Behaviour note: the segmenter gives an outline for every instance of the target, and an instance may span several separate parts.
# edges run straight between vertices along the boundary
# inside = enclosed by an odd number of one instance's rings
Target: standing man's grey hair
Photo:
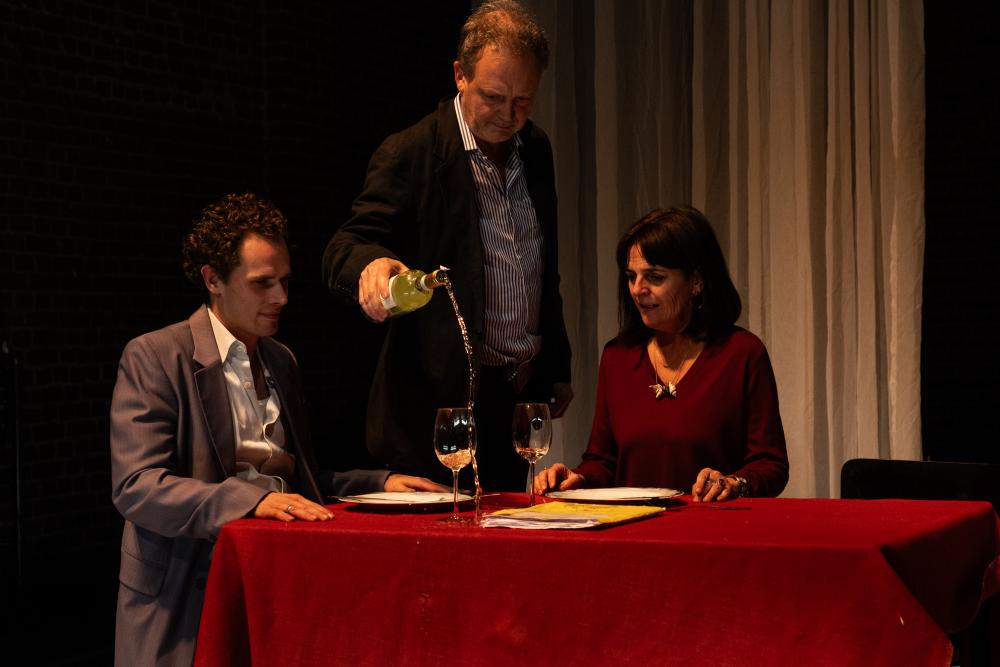
[[[484,48],[489,47],[501,48],[517,55],[532,58],[541,72],[548,66],[549,48],[547,37],[533,14],[515,0],[492,0],[483,3],[471,14],[460,31],[457,58],[463,73],[470,79],[474,77],[474,70]]]

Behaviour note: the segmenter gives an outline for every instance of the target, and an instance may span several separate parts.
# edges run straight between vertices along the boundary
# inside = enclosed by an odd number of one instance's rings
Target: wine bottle
[[[411,312],[420,308],[427,304],[433,295],[433,289],[442,286],[447,279],[447,267],[441,267],[428,274],[420,270],[409,270],[392,276],[389,281],[389,294],[382,298],[382,303],[391,317]]]

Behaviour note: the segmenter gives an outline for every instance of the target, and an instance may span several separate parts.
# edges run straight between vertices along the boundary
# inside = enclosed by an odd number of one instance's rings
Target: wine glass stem
[[[457,492],[458,490],[458,471],[453,469],[453,515],[458,516]]]
[[[533,506],[535,503],[534,485],[535,469],[535,465],[534,461],[529,461],[529,479],[530,499],[529,506]]]

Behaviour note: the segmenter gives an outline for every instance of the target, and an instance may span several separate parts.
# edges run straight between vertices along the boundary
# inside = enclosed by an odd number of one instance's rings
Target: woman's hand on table
[[[558,463],[544,469],[536,475],[533,481],[534,490],[536,494],[543,494],[551,490],[567,490],[582,487],[585,482],[585,478],[569,469],[563,463]]]
[[[295,520],[312,521],[325,521],[333,518],[332,514],[323,507],[309,500],[298,494],[290,494],[273,492],[266,495],[258,504],[254,511],[253,516],[257,518],[278,520],[288,522]]]
[[[434,492],[444,492],[451,493],[451,488],[436,483],[426,478],[406,475],[396,473],[392,473],[386,479],[384,486],[384,491],[391,492],[425,491]]]
[[[700,471],[692,488],[692,497],[694,502],[726,501],[739,497],[740,482],[734,477],[724,475],[719,471],[709,468],[705,468]]]

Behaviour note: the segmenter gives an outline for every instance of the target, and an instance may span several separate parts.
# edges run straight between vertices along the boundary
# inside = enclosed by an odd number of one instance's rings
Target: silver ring
[[[283,510],[287,513],[291,513],[291,511],[293,508],[294,507],[290,504]]]

